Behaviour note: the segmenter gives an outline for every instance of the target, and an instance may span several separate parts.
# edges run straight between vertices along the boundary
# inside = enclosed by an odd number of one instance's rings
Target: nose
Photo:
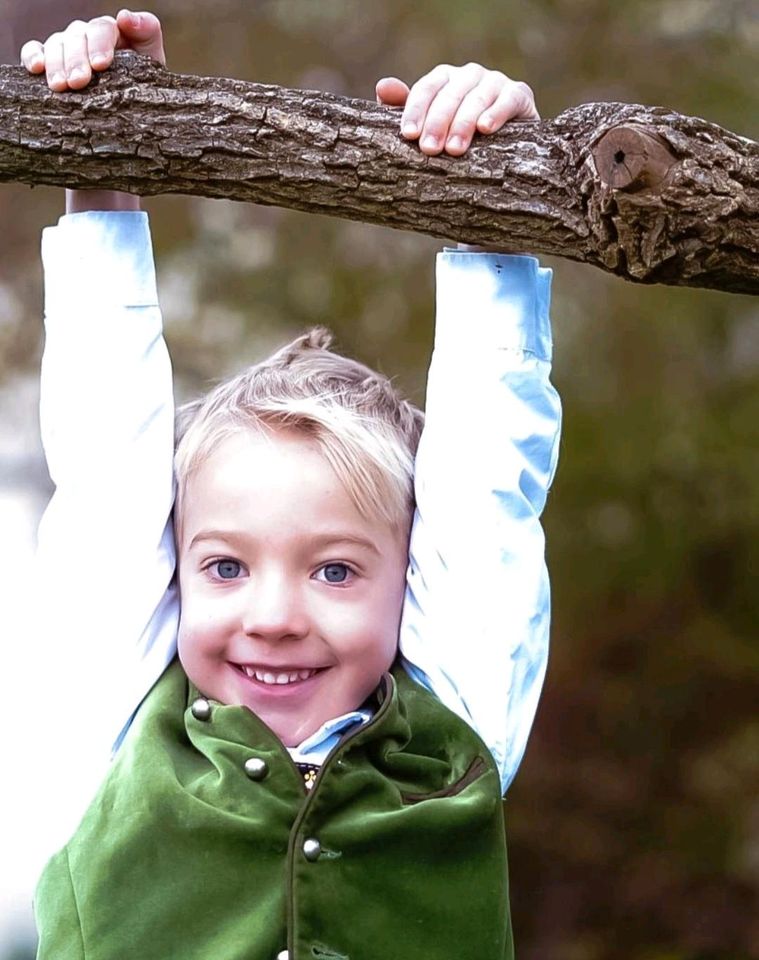
[[[269,571],[252,577],[247,587],[242,622],[243,632],[248,636],[267,642],[278,642],[303,638],[309,631],[309,621],[304,597],[296,584],[280,571]]]

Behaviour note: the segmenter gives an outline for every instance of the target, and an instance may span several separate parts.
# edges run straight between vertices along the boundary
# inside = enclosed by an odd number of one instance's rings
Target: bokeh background
[[[737,960],[759,956],[759,561],[759,299],[721,293],[628,284],[589,268],[554,259],[555,381],[565,400],[565,430],[559,476],[545,517],[554,590],[553,648],[546,688],[523,767],[507,799],[513,911],[519,960]],[[374,80],[389,73],[411,80],[440,61],[478,60],[533,84],[544,117],[590,99],[635,101],[700,115],[747,136],[757,138],[759,9],[754,0],[509,0],[359,3],[337,0],[158,0],[151,7],[164,21],[170,67],[181,72],[230,76],[372,98]],[[348,351],[392,374],[421,403],[432,336],[434,240],[348,222],[225,202],[173,197],[148,200],[157,251],[159,284],[180,395],[186,396],[313,323],[327,323]],[[36,384],[41,349],[39,231],[61,213],[61,191],[4,184],[0,190],[0,586],[6,650],[23,643],[24,604],[38,602],[27,579],[34,527],[49,490],[36,427]],[[4,760],[0,959],[33,957],[30,910],[35,825],[25,822],[23,791],[31,786]],[[108,10],[89,0],[1,0],[0,61],[15,62],[22,41]],[[29,676],[13,676],[13,658],[4,657],[3,751],[12,756],[35,692]],[[56,784],[49,784],[52,817]]]

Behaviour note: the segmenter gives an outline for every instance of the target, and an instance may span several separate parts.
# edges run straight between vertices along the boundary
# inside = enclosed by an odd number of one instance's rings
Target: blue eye
[[[214,568],[219,579],[227,580],[236,579],[242,571],[242,566],[238,561],[227,559],[216,561],[211,565],[212,570]]]
[[[336,584],[343,583],[347,580],[351,572],[347,565],[342,563],[330,563],[321,568],[319,572],[323,574],[323,580],[327,582]]]

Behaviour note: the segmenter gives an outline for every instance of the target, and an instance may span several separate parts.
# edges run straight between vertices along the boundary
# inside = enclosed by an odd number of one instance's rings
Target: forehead
[[[182,539],[186,544],[203,528],[228,525],[264,537],[285,537],[309,531],[315,535],[323,531],[342,530],[381,540],[388,527],[382,521],[366,517],[359,509],[342,482],[313,439],[296,430],[279,428],[265,431],[251,430],[242,431],[224,439],[198,466],[188,478],[182,500]]]
[[[199,462],[190,479],[195,486],[231,481],[232,477],[244,478],[248,483],[256,482],[260,477],[303,478],[307,471],[317,474],[323,472],[326,481],[325,468],[329,468],[313,439],[300,430],[282,427],[273,427],[263,424],[259,427],[253,427],[236,430],[220,440]]]

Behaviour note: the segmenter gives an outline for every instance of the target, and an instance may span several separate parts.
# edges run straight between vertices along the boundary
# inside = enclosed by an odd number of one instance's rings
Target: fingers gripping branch
[[[377,84],[377,98],[380,103],[404,107],[401,123],[402,135],[411,140],[418,140],[420,151],[431,156],[446,152],[453,156],[462,156],[470,146],[475,132],[486,134],[495,132],[512,119],[539,120],[532,91],[525,83],[512,80],[500,71],[488,69],[474,62],[458,67],[442,63],[418,80],[411,88],[397,78],[385,78]]]
[[[102,16],[89,21],[75,20],[64,30],[53,34],[43,43],[33,39],[22,46],[20,57],[22,65],[33,74],[45,73],[48,86],[55,92],[84,89],[91,80],[93,72],[101,72],[112,64],[115,50],[128,49],[149,56],[165,65],[165,56],[160,22],[156,16],[147,12],[137,14],[123,9],[116,17]]]

